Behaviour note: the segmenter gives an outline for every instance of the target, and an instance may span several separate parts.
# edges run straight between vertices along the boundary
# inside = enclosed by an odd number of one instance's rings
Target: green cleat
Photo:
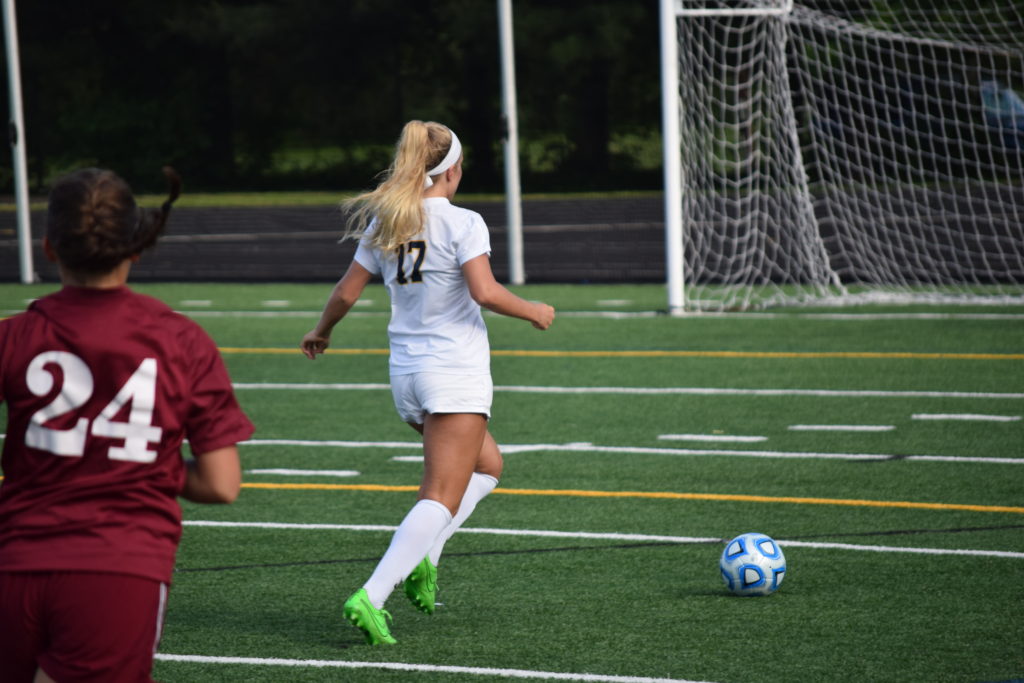
[[[369,599],[365,589],[360,589],[345,602],[343,612],[345,618],[364,633],[367,643],[371,645],[393,644],[397,642],[390,634],[387,622],[392,616],[385,610],[375,608]]]
[[[437,586],[437,569],[426,556],[413,570],[404,582],[404,590],[407,597],[417,609],[427,614],[434,614]]]

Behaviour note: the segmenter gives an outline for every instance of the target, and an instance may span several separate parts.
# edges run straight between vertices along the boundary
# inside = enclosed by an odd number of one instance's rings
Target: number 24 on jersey
[[[152,424],[156,393],[157,363],[155,358],[144,359],[103,410],[91,421],[81,416],[70,429],[57,429],[44,426],[50,419],[73,412],[90,400],[94,390],[93,372],[81,358],[66,351],[49,351],[37,355],[30,363],[26,372],[26,385],[35,396],[44,397],[52,392],[55,375],[45,368],[49,363],[58,365],[64,375],[60,389],[52,400],[32,415],[25,436],[25,445],[60,456],[83,457],[88,435],[123,440],[123,446],[111,446],[107,452],[108,459],[150,464],[156,460],[157,452],[149,448],[149,443],[159,443],[163,429]],[[115,421],[115,417],[130,402],[128,421]]]

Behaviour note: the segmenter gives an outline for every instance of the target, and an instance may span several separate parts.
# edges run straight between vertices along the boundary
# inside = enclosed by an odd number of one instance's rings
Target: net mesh
[[[817,0],[790,6],[782,2],[677,2],[680,77],[685,289],[687,309],[745,309],[800,302],[929,301],[1024,303],[1024,99],[1024,15],[1019,4],[950,2],[848,2]]]

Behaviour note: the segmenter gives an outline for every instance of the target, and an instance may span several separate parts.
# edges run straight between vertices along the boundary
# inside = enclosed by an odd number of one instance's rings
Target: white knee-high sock
[[[438,537],[452,521],[452,515],[446,506],[434,500],[424,499],[417,502],[409,512],[394,533],[390,545],[371,576],[364,586],[372,604],[380,610],[396,586],[405,579],[426,555]]]
[[[497,486],[498,480],[489,475],[474,472],[471,478],[456,515],[438,537],[429,553],[429,558],[433,564],[437,566],[445,544],[452,535],[457,531],[473,512],[477,504]]]

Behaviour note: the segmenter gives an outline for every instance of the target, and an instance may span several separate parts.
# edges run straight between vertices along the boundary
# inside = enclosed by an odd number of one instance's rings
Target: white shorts
[[[458,375],[429,372],[416,373],[390,376],[392,392],[396,409],[400,417],[408,423],[423,424],[427,414],[442,413],[466,413],[481,414],[489,419],[493,393],[493,385],[490,375]]]

